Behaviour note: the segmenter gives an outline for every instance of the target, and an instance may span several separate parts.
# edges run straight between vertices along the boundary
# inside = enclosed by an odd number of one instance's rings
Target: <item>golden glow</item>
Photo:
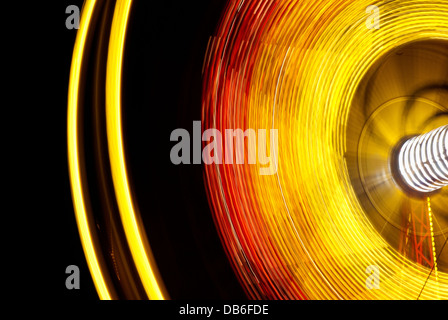
[[[128,0],[119,0],[116,5],[112,25],[109,46],[109,51],[107,67],[106,92],[106,116],[109,153],[111,165],[112,176],[117,200],[125,234],[137,269],[143,285],[147,294],[150,299],[160,300],[166,297],[161,279],[158,273],[155,261],[153,257],[141,222],[136,214],[136,209],[133,202],[128,181],[122,135],[121,116],[121,83],[123,55],[127,22],[132,1]]]
[[[68,156],[71,187],[76,219],[83,249],[85,254],[92,278],[100,299],[111,299],[111,295],[101,270],[100,266],[90,230],[85,201],[84,200],[79,161],[78,120],[78,103],[79,85],[83,54],[90,22],[95,5],[95,0],[87,0],[84,6],[83,12],[74,48],[72,63],[70,74],[70,81],[68,97],[67,139],[68,145]]]
[[[252,298],[299,299],[417,299],[421,293],[421,299],[448,299],[448,274],[439,270],[437,279],[430,277],[428,268],[410,260],[403,261],[402,256],[370,222],[357,196],[348,172],[346,136],[349,112],[358,85],[374,63],[396,48],[414,41],[434,39],[448,40],[448,1],[415,0],[373,2],[364,0],[312,1],[262,1],[257,7],[250,1],[236,1],[230,1],[215,37],[211,39],[204,67],[203,121],[205,129],[215,128],[223,132],[227,129],[278,129],[278,173],[273,176],[259,176],[259,165],[242,165],[230,167],[225,165],[206,166],[206,182],[217,227],[242,284]],[[366,28],[366,8],[373,3],[380,8],[381,24],[378,30]],[[380,290],[366,290],[366,267],[378,265],[380,272]],[[437,217],[435,208],[431,216]]]

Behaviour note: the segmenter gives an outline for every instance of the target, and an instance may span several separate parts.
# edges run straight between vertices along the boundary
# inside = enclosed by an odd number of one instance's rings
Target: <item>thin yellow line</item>
[[[165,299],[166,294],[163,288],[163,283],[158,273],[154,258],[152,256],[151,250],[144,234],[144,230],[137,219],[129,187],[123,145],[121,121],[121,86],[122,64],[124,46],[127,23],[132,0],[118,0],[115,9],[110,37],[107,67],[106,88],[106,111],[107,133],[112,175],[117,201],[123,226],[132,255],[141,280],[149,299],[160,300]]]
[[[85,254],[92,278],[100,299],[112,299],[108,287],[105,282],[98,260],[95,250],[90,231],[83,194],[78,154],[78,93],[83,54],[88,31],[96,1],[94,0],[87,0],[84,7],[79,30],[78,30],[74,48],[71,68],[68,97],[67,128],[68,155],[70,180],[76,219],[83,249]]]
[[[431,239],[431,245],[433,257],[433,261],[434,267],[435,277],[436,281],[438,281],[438,277],[437,258],[435,244],[434,234],[433,230],[432,213],[430,197],[427,197],[428,212],[429,218],[430,229]]]

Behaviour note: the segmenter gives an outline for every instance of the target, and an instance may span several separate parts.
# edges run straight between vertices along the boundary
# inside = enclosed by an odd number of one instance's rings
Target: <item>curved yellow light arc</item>
[[[150,248],[144,236],[144,229],[140,226],[136,216],[129,186],[124,153],[122,134],[121,115],[121,86],[122,64],[126,30],[132,0],[118,0],[116,5],[112,24],[107,65],[106,90],[106,117],[107,133],[112,175],[117,201],[124,230],[135,264],[141,280],[149,299],[160,300],[165,299],[166,294],[163,288],[163,282],[158,274],[157,267]]]
[[[110,300],[111,296],[110,291],[103,276],[89,227],[86,210],[86,205],[84,201],[83,194],[79,161],[78,142],[78,99],[80,75],[83,61],[82,60],[86,42],[88,31],[96,1],[94,0],[87,0],[84,6],[79,30],[78,30],[74,48],[71,68],[68,97],[67,128],[68,157],[70,181],[75,212],[76,219],[82,245],[93,281],[100,298],[106,300]]]

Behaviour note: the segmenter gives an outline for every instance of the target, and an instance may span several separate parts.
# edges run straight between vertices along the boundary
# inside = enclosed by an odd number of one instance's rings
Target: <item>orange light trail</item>
[[[260,165],[238,165],[216,164],[205,167],[204,178],[214,218],[224,246],[243,287],[251,298],[288,299],[417,299],[423,286],[422,299],[448,298],[448,274],[438,271],[438,280],[431,276],[425,285],[429,272],[428,268],[409,260],[402,263],[401,254],[387,242],[368,220],[350,182],[345,156],[348,115],[355,92],[363,77],[376,61],[398,46],[419,40],[438,39],[448,40],[448,3],[444,1],[418,1],[380,2],[343,0],[323,1],[300,1],[284,0],[240,1],[234,0],[228,3],[215,35],[210,39],[204,64],[202,115],[204,129],[215,128],[223,132],[227,129],[278,129],[278,173],[270,176],[259,175]],[[381,273],[381,290],[366,290],[366,267],[376,265]],[[380,29],[367,29],[365,9],[372,4],[377,5],[382,13]]]

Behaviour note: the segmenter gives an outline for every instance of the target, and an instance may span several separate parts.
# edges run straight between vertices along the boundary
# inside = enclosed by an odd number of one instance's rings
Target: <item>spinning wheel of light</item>
[[[410,1],[375,3],[360,1],[301,2],[297,1],[230,1],[215,37],[211,39],[205,67],[203,120],[207,126],[224,130],[230,128],[279,129],[278,171],[275,176],[258,176],[258,166],[238,166],[218,165],[206,167],[206,180],[215,220],[235,269],[250,296],[254,298],[295,299],[387,299],[448,298],[447,254],[440,255],[447,235],[446,189],[429,198],[408,194],[394,179],[390,167],[392,152],[400,140],[411,134],[422,134],[447,123],[447,42],[448,15],[446,2]],[[381,269],[381,290],[366,289],[366,268],[373,265]],[[381,15],[380,29],[367,29],[365,8],[372,4],[378,5]],[[413,223],[417,206],[427,221],[423,234],[402,220],[405,214]],[[439,85],[429,93],[418,91],[420,85]],[[409,249],[411,236],[421,243]],[[409,237],[399,242],[403,230]]]
[[[407,0],[374,3],[362,0],[305,1],[289,0],[229,0],[214,36],[210,37],[203,68],[202,121],[205,129],[253,129],[278,129],[278,171],[272,175],[259,175],[261,164],[220,164],[204,165],[204,180],[213,217],[226,252],[241,283],[250,298],[295,299],[448,299],[448,249],[444,248],[448,234],[448,197],[446,185],[448,90],[448,3],[444,1]],[[164,299],[168,296],[151,250],[128,179],[122,135],[121,102],[122,65],[127,22],[132,1],[116,2],[107,51],[106,67],[105,106],[108,157],[113,183],[113,191],[119,213],[113,222],[124,229],[122,237],[115,235],[117,244],[124,241],[130,250],[130,262],[120,261],[126,267],[135,266],[136,272],[120,282],[133,297],[142,297],[134,285],[138,280],[149,299]],[[82,82],[86,64],[84,56],[92,26],[100,1],[88,0],[84,5],[82,21],[75,46],[71,72],[68,108],[68,152],[72,192],[78,226],[86,258],[99,295],[104,299],[117,298],[96,233],[95,221],[89,203],[84,179],[80,125]],[[380,27],[371,29],[366,26],[366,7],[376,5],[380,10]],[[366,287],[367,271],[372,265],[380,269],[380,289],[372,290]],[[267,150],[275,150],[267,137]]]

